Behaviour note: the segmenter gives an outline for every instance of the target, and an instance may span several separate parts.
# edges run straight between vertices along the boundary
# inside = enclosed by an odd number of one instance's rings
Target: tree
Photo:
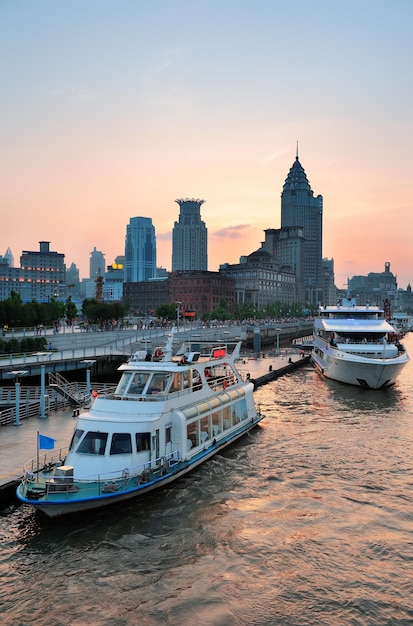
[[[173,320],[177,320],[177,305],[173,303],[163,304],[156,308],[155,312],[157,317],[162,319]]]
[[[122,304],[118,302],[109,303],[99,302],[93,298],[83,300],[82,311],[85,316],[91,323],[98,324],[114,319],[117,320],[124,318],[124,308]]]
[[[67,319],[72,323],[73,319],[77,316],[77,306],[72,301],[70,295],[66,301],[66,309],[65,311]]]
[[[234,315],[228,312],[228,303],[223,297],[220,301],[218,306],[209,313],[208,317],[211,321],[213,319],[224,320],[233,319]]]

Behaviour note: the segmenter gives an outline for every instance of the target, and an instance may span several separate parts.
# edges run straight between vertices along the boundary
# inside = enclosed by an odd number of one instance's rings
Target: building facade
[[[124,282],[126,283],[147,281],[156,277],[156,244],[155,229],[152,223],[152,219],[147,217],[133,217],[127,226],[125,244],[124,277]]]
[[[292,227],[298,227],[302,228],[305,244],[304,273],[304,281],[306,292],[306,301],[312,304],[317,304],[322,301],[323,295],[322,239],[323,229],[323,199],[321,195],[315,197],[297,154],[296,158],[286,178],[281,196],[281,229]]]
[[[129,303],[133,314],[142,317],[154,315],[154,313],[159,306],[170,303],[170,298],[169,283],[168,279],[159,279],[141,282],[124,283],[123,288],[123,301]]]
[[[399,306],[399,300],[400,298],[396,276],[391,271],[390,262],[386,262],[384,268],[384,272],[371,272],[367,275],[358,275],[353,277],[348,280],[348,290],[351,296],[357,299],[358,304],[374,304],[378,306],[383,306],[384,299],[391,300],[392,308],[396,310]]]
[[[296,298],[297,302],[306,303],[305,276],[305,240],[303,234],[303,228],[293,226],[280,229],[265,229],[265,240],[262,244],[262,248],[274,257],[280,267],[295,274]]]
[[[193,199],[179,199],[175,201],[180,205],[179,221],[174,223],[172,234],[172,271],[207,271],[208,267],[207,240],[207,229],[204,221],[201,220],[200,208],[205,200]]]
[[[237,306],[251,304],[258,308],[263,309],[269,304],[277,302],[287,305],[297,302],[295,276],[293,269],[282,269],[270,253],[261,248],[246,257],[245,261],[238,264],[225,264],[220,266],[220,273],[234,280],[235,298]]]
[[[221,272],[197,271],[187,271],[183,272],[172,272],[169,276],[169,291],[170,303],[179,303],[181,314],[185,317],[194,317],[201,318],[209,313],[219,306],[222,299],[225,299],[228,311],[232,311],[235,300],[235,282],[233,278],[225,275]]]
[[[66,276],[65,255],[61,253],[55,252],[50,250],[50,242],[44,241],[40,241],[40,251],[23,251],[20,260],[20,282],[24,291],[21,295],[23,301],[30,301],[35,300],[39,302],[46,302],[53,298],[56,299],[62,299],[66,297]]]
[[[11,267],[6,260],[0,258],[0,300],[4,300],[8,299],[13,291],[19,294],[23,301],[30,301],[31,284],[24,285],[20,279],[21,277],[21,272],[20,268]]]

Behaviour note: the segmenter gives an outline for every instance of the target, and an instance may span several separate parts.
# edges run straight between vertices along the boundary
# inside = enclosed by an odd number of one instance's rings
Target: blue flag
[[[41,434],[39,434],[38,437],[38,445],[39,449],[50,449],[48,450],[54,449],[55,439],[49,437]]]

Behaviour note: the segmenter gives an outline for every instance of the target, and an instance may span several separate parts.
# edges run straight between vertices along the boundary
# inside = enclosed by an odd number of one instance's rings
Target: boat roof
[[[356,298],[345,297],[338,300],[336,304],[323,306],[324,305],[319,305],[319,312],[353,312],[361,313],[372,312],[376,313],[379,312],[384,312],[383,308],[376,305],[372,305],[368,304],[364,305],[357,305]]]
[[[173,348],[174,333],[171,332],[164,348],[162,347],[156,348],[154,354],[157,353],[157,358],[152,361],[152,354],[147,361],[148,352],[145,350],[138,350],[131,357],[128,362],[121,365],[117,370],[138,369],[144,368],[150,371],[171,371],[187,366],[192,366],[198,364],[215,363],[231,361],[234,362],[240,358],[240,351],[242,343],[240,340],[223,342],[211,341],[190,340],[184,341],[174,353]]]
[[[378,333],[394,332],[394,328],[384,319],[345,319],[319,318],[317,326],[326,331],[334,332],[364,332],[369,333],[373,332]]]
[[[345,305],[329,305],[325,306],[319,306],[319,313],[346,313],[351,314],[380,313],[384,312],[383,308],[377,306]]]

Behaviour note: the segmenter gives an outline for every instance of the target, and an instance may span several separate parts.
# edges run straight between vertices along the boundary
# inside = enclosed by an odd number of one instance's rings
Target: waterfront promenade
[[[14,493],[22,474],[23,465],[29,460],[36,457],[37,451],[37,432],[55,439],[55,449],[64,448],[68,446],[75,422],[72,408],[67,408],[63,410],[50,412],[45,418],[35,417],[21,420],[19,425],[11,424],[0,428],[0,510],[14,501]],[[255,357],[244,356],[237,366],[243,378],[249,377],[257,386],[267,383],[281,375],[307,363],[309,357],[302,358],[299,350],[291,348],[280,351],[280,355]]]

